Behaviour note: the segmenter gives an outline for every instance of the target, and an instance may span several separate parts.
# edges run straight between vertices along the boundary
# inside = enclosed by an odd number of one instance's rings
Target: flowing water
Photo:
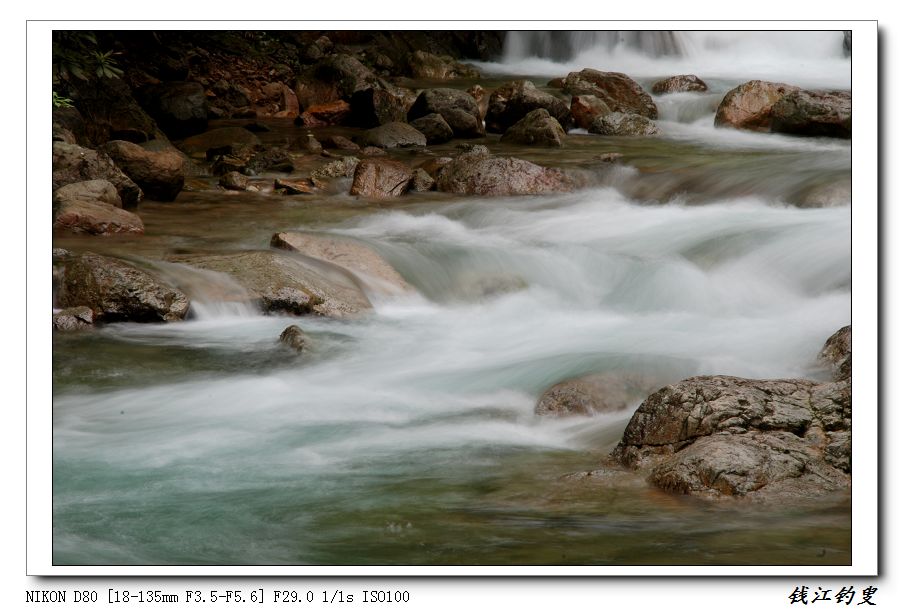
[[[593,170],[601,186],[566,195],[486,199],[425,193],[382,204],[345,196],[309,197],[223,193],[201,181],[172,204],[142,204],[147,233],[142,240],[59,238],[54,245],[141,258],[181,285],[193,297],[192,319],[164,325],[120,324],[53,338],[54,564],[701,564],[842,564],[851,561],[850,501],[844,498],[801,508],[745,508],[662,494],[628,472],[599,471],[640,399],[618,413],[567,419],[535,417],[534,406],[542,390],[563,379],[595,372],[642,374],[665,383],[696,374],[729,374],[755,378],[816,376],[814,356],[828,336],[851,319],[851,247],[850,142],[746,133],[712,128],[713,109],[728,88],[765,73],[793,83],[831,87],[849,83],[849,62],[840,57],[840,33],[815,33],[810,41],[761,33],[733,38],[715,33],[633,38],[582,34],[552,60],[529,57],[555,39],[515,35],[504,62],[482,67],[496,75],[557,75],[584,66],[632,72],[643,82],[675,72],[696,72],[713,87],[713,94],[657,96],[664,136],[634,140],[573,133],[563,151],[539,151],[485,140],[493,150],[579,170],[595,153],[622,152],[624,164]],[[370,245],[394,265],[416,291],[394,298],[371,294],[375,313],[355,321],[258,315],[228,278],[161,261],[172,252],[265,248],[272,232],[307,228],[347,236]],[[310,348],[298,356],[279,346],[277,336],[289,324],[299,324],[310,337]],[[273,141],[292,138],[297,129],[274,121]],[[837,34],[836,55],[821,41]],[[796,56],[761,55],[763,46]],[[834,207],[806,208],[817,197]],[[439,154],[455,151],[450,144],[430,149]]]

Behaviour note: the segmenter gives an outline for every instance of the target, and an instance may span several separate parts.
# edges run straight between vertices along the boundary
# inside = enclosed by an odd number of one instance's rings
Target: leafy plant
[[[73,107],[73,102],[71,99],[64,97],[60,95],[55,91],[53,91],[53,106],[56,108],[69,108]]]
[[[78,31],[54,31],[52,56],[53,83],[58,84],[76,81],[87,81],[96,77],[120,78],[124,72],[117,65],[115,57],[120,54],[111,50],[105,51],[100,50],[96,36],[92,32]]]

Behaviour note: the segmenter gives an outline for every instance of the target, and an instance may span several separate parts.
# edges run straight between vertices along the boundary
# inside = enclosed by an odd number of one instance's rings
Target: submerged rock
[[[563,81],[563,91],[573,95],[593,95],[603,101],[612,112],[635,113],[651,119],[656,119],[658,115],[658,110],[650,95],[635,81],[623,73],[613,72],[605,72],[587,68],[581,71],[569,73]]]
[[[231,171],[223,175],[219,180],[219,185],[228,190],[243,191],[247,189],[249,180],[247,176],[235,171]]]
[[[108,142],[102,147],[102,151],[108,155],[127,176],[137,184],[148,198],[160,201],[173,201],[184,186],[183,159],[179,154],[173,151],[165,151],[155,152],[146,150],[140,146],[126,141],[117,140]]]
[[[550,115],[546,109],[541,108],[529,112],[516,123],[507,129],[500,141],[548,147],[562,147],[566,133],[558,121]]]
[[[244,147],[256,148],[261,146],[261,141],[255,134],[245,128],[237,127],[221,127],[188,138],[181,142],[180,148],[189,155],[206,157],[208,150],[226,148],[234,149]]]
[[[397,197],[407,192],[414,173],[411,168],[400,162],[387,159],[365,159],[358,164],[355,171],[351,188],[349,194],[367,197],[378,198]]]
[[[571,126],[571,112],[568,105],[559,98],[536,88],[534,84],[529,81],[524,80],[510,82],[496,89],[490,96],[486,116],[486,131],[503,134],[508,128],[513,126],[529,113],[542,108],[563,127],[567,128]]]
[[[106,257],[91,253],[67,259],[59,293],[58,300],[61,307],[90,307],[96,320],[105,322],[120,321],[133,321],[144,322],[181,320],[189,310],[189,301],[181,291],[165,283],[155,275],[119,259]]]
[[[322,145],[328,148],[335,149],[353,151],[360,151],[360,146],[349,139],[340,135],[326,136],[322,141]]]
[[[616,373],[600,373],[563,381],[552,386],[542,394],[535,408],[535,414],[546,416],[559,416],[590,415],[623,411],[632,404],[652,393],[661,383],[653,379],[637,375]]]
[[[307,341],[303,331],[298,325],[291,325],[282,331],[279,337],[280,343],[298,352],[302,351],[306,345]]]
[[[661,134],[661,130],[649,119],[640,115],[614,112],[607,115],[598,117],[593,121],[588,129],[590,133],[612,136],[649,136]]]
[[[708,90],[707,84],[695,75],[689,74],[684,75],[679,75],[660,80],[654,83],[651,89],[654,94],[662,94],[682,92],[704,92]]]

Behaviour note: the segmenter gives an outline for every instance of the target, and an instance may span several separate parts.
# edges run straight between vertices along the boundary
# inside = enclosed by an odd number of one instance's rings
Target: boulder
[[[648,397],[635,412],[612,456],[622,465],[647,471],[652,484],[667,491],[713,498],[729,496],[756,496],[763,499],[780,500],[814,497],[850,487],[851,390],[849,380],[826,383],[798,379],[776,380],[753,380],[724,376],[702,376],[691,378],[663,388]]]
[[[93,327],[93,312],[90,307],[83,306],[79,306],[61,310],[53,314],[53,329],[56,331],[74,331],[78,330],[89,329]]]
[[[189,301],[183,293],[165,283],[155,275],[119,259],[105,257],[91,253],[68,259],[59,291],[58,301],[61,307],[90,307],[96,321],[110,322],[117,321],[136,321],[140,322],[171,321],[183,319],[189,308]]]
[[[850,324],[842,328],[828,338],[818,357],[818,359],[833,369],[833,379],[837,381],[851,378],[852,369],[851,354],[852,337]]]
[[[196,267],[228,274],[242,287],[248,291],[248,299],[257,302],[263,311],[268,313],[313,314],[336,317],[347,317],[371,311],[371,304],[356,283],[344,270],[329,265],[306,261],[283,252],[262,251],[250,251],[221,255],[178,256],[172,260]]]
[[[53,179],[53,189],[55,190],[65,185],[88,180],[106,180],[115,186],[124,207],[136,207],[143,195],[139,186],[123,173],[105,153],[58,141],[53,143],[52,159]]]
[[[427,192],[433,190],[436,185],[434,178],[422,168],[416,168],[413,172],[413,176],[409,188],[412,192]]]
[[[228,190],[242,191],[247,190],[249,178],[246,176],[236,171],[230,171],[223,175],[219,180],[219,185]]]
[[[485,136],[485,132],[477,104],[473,97],[463,91],[446,88],[425,89],[417,98],[409,110],[407,116],[409,121],[434,113],[441,115],[446,122],[452,129],[456,137],[469,138]]]
[[[603,101],[612,112],[635,113],[655,120],[658,116],[658,110],[650,95],[644,91],[640,85],[625,74],[616,72],[603,72],[592,69],[583,69],[582,71],[569,73],[563,81],[563,91],[573,95],[593,95]]]
[[[298,352],[301,352],[306,344],[306,338],[302,329],[296,325],[292,325],[284,329],[279,336],[279,342],[285,346]]]
[[[769,128],[770,132],[819,137],[817,136],[850,139],[852,130],[851,95],[850,91],[819,91],[797,90],[788,93],[773,104],[770,111],[771,121]]]
[[[144,230],[143,222],[135,213],[99,200],[90,200],[68,199],[57,207],[54,216],[53,227],[55,231],[64,231],[72,233],[94,235],[133,234],[142,234]]]
[[[109,142],[101,148],[131,180],[137,184],[148,198],[159,201],[173,201],[184,186],[183,158],[174,151],[151,152],[129,141],[118,140]]]
[[[427,138],[415,128],[405,122],[391,122],[366,131],[362,134],[362,143],[366,145],[384,148],[417,147],[427,146]]]
[[[540,108],[529,112],[519,121],[507,129],[500,141],[548,147],[562,147],[566,133],[558,121],[550,115],[546,109]]]
[[[574,182],[561,170],[543,167],[522,159],[492,156],[485,148],[475,149],[459,156],[442,167],[437,178],[437,191],[465,194],[486,195],[526,195],[568,191],[574,188]]]
[[[596,414],[619,412],[625,410],[657,389],[660,383],[652,379],[632,374],[612,373],[600,373],[567,380],[556,384],[545,391],[540,397],[535,408],[535,415],[561,417],[568,416],[588,416]]]
[[[322,145],[326,148],[353,151],[360,151],[360,146],[344,136],[338,135],[326,136],[322,141]]]
[[[593,121],[588,129],[590,133],[612,136],[648,136],[661,134],[661,130],[649,118],[636,114],[614,112],[607,115],[598,117]]]
[[[190,82],[169,82],[144,87],[140,92],[139,97],[144,107],[168,137],[178,139],[199,133],[207,129],[208,113],[208,105],[204,87],[200,83]]]
[[[761,131],[768,131],[771,125],[772,118],[771,114],[772,106],[787,94],[795,91],[800,88],[786,84],[754,80],[745,83],[729,91],[723,98],[717,109],[714,122],[716,126],[725,126],[743,129]]]
[[[119,208],[123,206],[115,186],[106,180],[90,180],[66,185],[56,190],[53,194],[53,204],[55,210],[71,201],[98,201]]]
[[[360,161],[357,157],[347,156],[340,159],[334,160],[320,167],[311,174],[312,179],[316,181],[325,181],[337,178],[352,177]]]
[[[451,128],[446,122],[440,114],[434,113],[412,120],[409,124],[425,136],[427,144],[438,144],[447,142],[453,138],[454,134]]]
[[[437,177],[441,169],[447,164],[453,160],[452,158],[443,156],[429,159],[417,166],[427,172],[432,177]]]
[[[383,291],[404,292],[411,291],[410,287],[396,270],[380,255],[365,244],[348,237],[301,232],[283,232],[275,234],[271,239],[270,246],[275,248],[292,251],[342,267],[356,276],[363,282],[372,288],[377,288]]]
[[[123,140],[139,143],[153,139],[158,130],[156,123],[139,105],[135,99],[129,86],[121,79],[103,77],[90,85],[85,84],[78,88],[75,102],[83,120],[84,134],[88,143],[99,145],[110,140]]]
[[[364,159],[356,167],[350,192],[351,195],[375,198],[383,198],[400,196],[407,192],[413,173],[411,168],[400,162],[388,159]]]
[[[601,116],[608,115],[611,111],[604,101],[592,95],[578,95],[572,97],[571,106],[570,111],[576,126],[584,129],[588,129],[595,119]]]
[[[317,64],[314,70],[314,76],[321,81],[333,85],[337,93],[337,97],[348,101],[357,92],[371,88],[384,89],[383,84],[373,72],[353,56],[341,53],[329,56]],[[299,96],[300,102],[303,97]]]
[[[300,116],[302,125],[306,127],[317,127],[339,125],[343,125],[351,113],[351,106],[348,102],[341,100],[337,100],[319,104],[315,104],[308,107],[302,112]]]
[[[353,125],[366,128],[375,127],[391,122],[405,122],[408,105],[406,101],[386,90],[377,88],[369,88],[354,93],[350,99],[350,114],[347,122]]]
[[[217,150],[223,148],[233,149],[238,148],[256,148],[261,146],[261,140],[252,132],[240,127],[220,127],[185,139],[179,145],[180,149],[190,155],[206,157],[208,150]]]
[[[458,62],[449,56],[439,56],[423,51],[418,50],[410,54],[407,59],[408,76],[419,79],[433,79],[437,80],[460,79],[473,79],[480,78],[480,74],[477,69],[469,65]]]
[[[530,112],[539,109],[545,109],[562,127],[569,128],[572,124],[570,108],[564,101],[557,97],[537,89],[531,81],[522,80],[510,82],[496,89],[490,96],[486,113],[486,131],[493,133],[503,133]]]
[[[708,90],[707,84],[695,75],[690,74],[674,76],[657,81],[653,84],[651,89],[654,94],[662,94],[682,92],[704,92]]]

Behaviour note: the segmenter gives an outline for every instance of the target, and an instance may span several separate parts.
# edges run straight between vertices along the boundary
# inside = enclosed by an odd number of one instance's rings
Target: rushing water
[[[594,372],[643,374],[666,383],[691,375],[717,373],[754,377],[814,376],[814,355],[828,335],[851,320],[851,192],[831,190],[834,208],[795,208],[824,187],[850,186],[850,142],[721,131],[711,126],[717,94],[658,96],[663,137],[632,140],[573,134],[562,152],[537,151],[486,140],[493,150],[575,168],[597,153],[620,151],[625,163],[598,173],[602,186],[567,195],[486,199],[427,194],[380,204],[347,197],[301,198],[219,192],[212,188],[183,193],[175,204],[144,204],[140,211],[149,232],[140,244],[83,238],[59,239],[57,245],[158,259],[173,251],[264,248],[272,232],[300,228],[336,233],[369,244],[395,266],[416,291],[400,297],[373,296],[374,314],[350,321],[257,315],[227,278],[172,264],[161,267],[194,298],[192,320],[164,325],[121,324],[54,338],[54,563],[63,564],[824,564],[850,561],[850,505],[844,500],[802,509],[745,509],[662,494],[630,474],[594,472],[617,441],[636,403],[615,414],[569,419],[539,418],[532,411],[541,391],[562,379]],[[630,52],[664,75],[699,51],[700,38],[683,36],[681,53],[644,54],[643,41],[625,52],[605,36],[575,46],[582,65],[610,68]],[[298,356],[277,345],[278,332],[293,322],[308,332],[311,348]],[[732,77],[714,82],[722,91],[752,76],[735,61]],[[511,55],[497,70],[514,75],[524,68]],[[290,137],[296,129],[287,123],[271,139]],[[817,74],[829,86],[846,77]]]

